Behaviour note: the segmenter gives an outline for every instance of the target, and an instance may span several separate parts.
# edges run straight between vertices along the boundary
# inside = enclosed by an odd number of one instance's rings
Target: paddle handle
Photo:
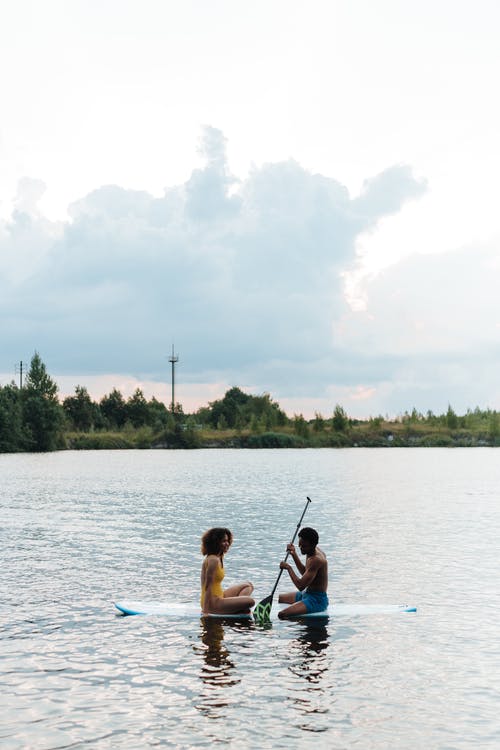
[[[307,496],[307,501],[304,509],[297,525],[293,536],[290,544],[293,544],[301,526],[302,521],[309,505],[311,503],[311,499]],[[284,569],[281,568],[278,576],[274,586],[271,593],[270,598],[272,599],[274,595]],[[285,563],[288,558],[291,552],[288,550],[284,559]]]

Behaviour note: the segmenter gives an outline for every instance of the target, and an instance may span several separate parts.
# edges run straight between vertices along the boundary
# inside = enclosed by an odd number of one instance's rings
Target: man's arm
[[[287,544],[287,551],[291,554],[295,564],[301,575],[303,575],[306,569],[306,567],[303,563],[299,557],[293,544]]]
[[[289,563],[283,562],[280,563],[280,567],[287,570],[294,584],[299,591],[301,591],[308,587],[315,579],[319,568],[322,562],[316,557],[310,557],[306,562],[304,574],[299,578]]]

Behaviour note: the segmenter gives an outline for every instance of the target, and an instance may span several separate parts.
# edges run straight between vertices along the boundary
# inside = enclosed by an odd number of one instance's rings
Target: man
[[[309,527],[305,527],[299,531],[299,547],[302,554],[307,556],[305,564],[300,560],[293,544],[288,544],[287,549],[291,555],[300,574],[300,578],[289,563],[282,561],[279,567],[287,570],[298,591],[279,595],[279,602],[292,605],[278,613],[280,619],[298,616],[302,614],[311,614],[324,611],[328,606],[327,588],[328,584],[328,563],[325,555],[317,546],[319,539],[317,531]]]

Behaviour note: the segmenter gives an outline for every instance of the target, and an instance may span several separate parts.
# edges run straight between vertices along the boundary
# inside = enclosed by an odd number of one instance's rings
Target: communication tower
[[[175,411],[175,364],[179,361],[179,357],[174,354],[174,345],[172,345],[172,353],[168,360],[171,364],[171,409],[173,415]]]
[[[23,361],[20,361],[18,366],[17,363],[15,367],[16,374],[19,374],[20,388],[21,391],[23,387],[23,372],[26,372],[27,366]]]

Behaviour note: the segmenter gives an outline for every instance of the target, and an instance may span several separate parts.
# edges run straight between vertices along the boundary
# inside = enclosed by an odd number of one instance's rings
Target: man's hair
[[[231,546],[233,539],[232,533],[228,528],[216,527],[210,529],[203,534],[201,541],[201,551],[202,555],[208,555],[210,554],[219,555],[221,543],[225,535],[227,535]]]
[[[314,529],[309,527],[305,527],[299,530],[299,537],[311,543],[315,547],[317,546],[319,539],[318,532]]]

